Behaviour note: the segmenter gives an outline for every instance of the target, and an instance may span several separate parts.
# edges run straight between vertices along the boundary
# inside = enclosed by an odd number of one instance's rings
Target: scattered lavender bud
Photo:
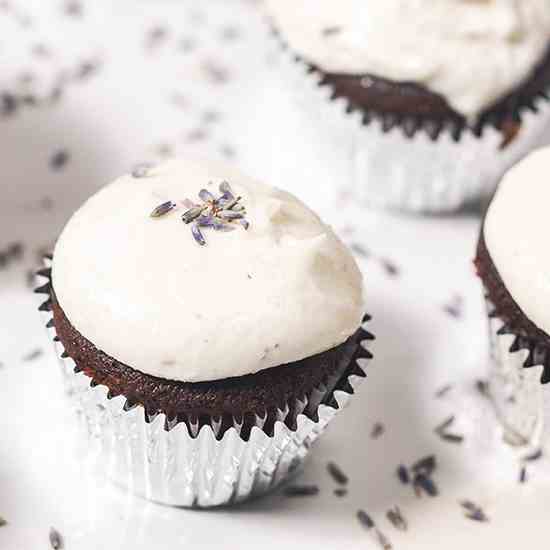
[[[6,525],[7,525],[8,522],[4,518],[0,516],[0,527],[2,527]]]
[[[361,509],[357,511],[357,517],[359,521],[365,528],[369,530],[373,528],[375,524],[371,517],[363,510]]]
[[[329,462],[327,465],[328,472],[332,478],[335,482],[341,485],[346,485],[349,480],[348,476],[346,475],[338,465],[333,462]]]
[[[451,415],[451,416],[445,419],[441,424],[437,425],[435,429],[433,430],[437,433],[438,432],[442,432],[444,431],[453,424],[455,419],[454,415]]]
[[[543,452],[541,448],[540,448],[522,458],[525,461],[530,462],[538,460],[543,456]]]
[[[69,160],[69,154],[67,150],[59,150],[54,153],[50,159],[49,163],[50,167],[53,171],[58,171],[64,168]]]
[[[527,482],[527,468],[524,466],[522,466],[520,470],[519,480],[519,484],[520,482],[522,484]]]
[[[382,258],[381,257],[380,262],[386,273],[391,277],[397,277],[400,273],[400,271],[397,265],[392,261],[386,258]]]
[[[340,33],[342,30],[342,28],[338,26],[333,26],[329,27],[325,27],[322,31],[322,35],[326,37],[333,36]]]
[[[292,497],[301,497],[314,496],[318,494],[319,490],[318,486],[314,485],[294,485],[285,488],[284,492],[285,496]]]
[[[64,9],[65,14],[72,17],[81,17],[83,14],[83,7],[81,3],[77,0],[71,0],[66,3]]]
[[[479,506],[472,502],[467,500],[460,503],[466,512],[465,517],[472,520],[480,522],[488,522],[489,519],[483,510]]]
[[[0,94],[0,116],[9,116],[14,115],[16,111],[18,106],[18,102],[15,95],[8,92],[4,92]]]
[[[155,26],[148,31],[146,37],[145,44],[146,48],[150,50],[157,47],[168,38],[168,32],[166,28],[161,26]]]
[[[397,469],[397,476],[400,481],[404,484],[408,484],[410,480],[409,472],[407,468],[403,465],[399,465]]]
[[[379,529],[375,529],[376,538],[380,546],[383,550],[392,550],[392,546],[389,540]]]
[[[447,394],[452,388],[453,386],[450,384],[446,384],[448,385],[443,386],[436,391],[435,396],[435,397],[440,398],[441,398]]]
[[[205,189],[201,189],[198,194],[199,198],[205,202],[215,202],[215,198],[210,191],[209,191]]]
[[[340,487],[335,489],[334,490],[334,495],[340,498],[345,496],[348,494],[348,490],[345,488]]]
[[[53,550],[61,550],[63,547],[63,540],[60,534],[55,528],[51,527],[49,533],[49,539],[50,545]]]
[[[43,350],[39,349],[36,349],[23,356],[22,360],[25,362],[30,362],[35,360],[39,358],[43,355]]]
[[[435,471],[437,464],[435,455],[429,455],[418,460],[413,464],[411,468],[414,473],[421,473],[429,477]]]
[[[380,437],[385,431],[385,426],[380,422],[376,422],[373,426],[372,430],[370,435],[371,439],[376,439]]]
[[[481,380],[481,379],[476,381],[476,388],[477,390],[482,396],[487,397],[489,396],[489,385],[487,381],[485,380]]]
[[[161,217],[172,211],[176,206],[176,204],[171,201],[167,201],[158,206],[151,212],[150,217],[155,218]]]
[[[408,523],[402,514],[398,506],[394,506],[394,507],[387,511],[386,515],[388,519],[397,530],[406,531],[408,528]]]
[[[439,492],[433,480],[422,473],[420,473],[415,475],[413,482],[413,485],[418,496],[420,496],[422,491],[423,491],[428,495],[432,497],[438,496]]]
[[[202,233],[200,229],[197,224],[194,223],[191,228],[192,234],[195,240],[198,244],[202,246],[206,245],[206,242]]]

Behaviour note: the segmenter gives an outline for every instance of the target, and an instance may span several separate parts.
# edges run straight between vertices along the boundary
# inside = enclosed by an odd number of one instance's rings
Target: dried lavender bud
[[[520,470],[519,481],[519,483],[526,483],[527,479],[527,470],[525,466],[522,466]]]
[[[198,244],[202,246],[206,245],[206,242],[202,233],[200,229],[196,223],[194,223],[191,228],[192,234],[195,240]]]
[[[398,506],[394,506],[394,507],[387,511],[386,515],[388,519],[397,530],[406,531],[408,528],[408,523],[402,514]]]
[[[9,116],[13,115],[16,111],[18,106],[18,102],[15,95],[8,92],[4,92],[0,94],[0,116]]]
[[[400,481],[404,484],[408,484],[410,480],[409,472],[407,468],[403,465],[399,465],[397,469],[397,476]]]
[[[324,37],[332,36],[338,34],[342,31],[342,28],[338,26],[333,26],[331,27],[327,27],[321,30]]]
[[[175,202],[170,201],[166,201],[168,202],[163,203],[155,208],[150,214],[150,217],[155,218],[161,217],[172,211],[176,206]]]
[[[43,350],[39,349],[36,349],[23,356],[22,360],[25,362],[29,362],[33,361],[37,359],[43,355]]]
[[[466,512],[465,517],[472,520],[480,522],[488,522],[489,519],[482,509],[477,505],[471,501],[465,500],[460,503]]]
[[[464,439],[464,436],[457,434],[450,433],[444,432],[438,432],[438,434],[441,438],[442,440],[453,443],[462,443]]]
[[[376,422],[373,426],[370,436],[372,439],[376,439],[380,437],[385,432],[385,428],[383,424],[380,422]]]
[[[453,424],[455,419],[454,415],[452,415],[446,419],[440,424],[436,426],[434,430],[436,433],[440,433],[444,431]]]
[[[285,496],[292,497],[301,497],[314,496],[318,494],[319,490],[318,486],[314,485],[294,485],[285,488],[284,492]]]
[[[397,277],[400,273],[399,267],[392,261],[386,258],[382,258],[381,257],[380,262],[386,273],[391,277]]]
[[[8,522],[4,518],[0,516],[0,527],[2,527],[6,525],[7,525]]]
[[[420,489],[430,496],[434,497],[439,494],[437,487],[431,478],[427,477],[424,473],[420,473],[415,475],[413,482],[413,486],[419,495],[421,494]]]
[[[69,153],[65,150],[60,150],[54,153],[50,159],[49,165],[52,170],[57,171],[61,170],[67,163],[69,159]]]
[[[445,396],[453,387],[451,384],[446,384],[448,385],[443,386],[436,391],[435,393],[435,397],[437,398],[441,398]]]
[[[217,231],[233,231],[236,227],[230,224],[214,218],[211,216],[201,216],[195,222],[201,227],[208,227],[213,229]]]
[[[53,550],[61,550],[63,547],[63,540],[60,534],[55,528],[51,527],[49,533],[49,539],[50,545]]]
[[[79,17],[83,15],[83,7],[80,2],[75,0],[71,0],[65,4],[64,10],[66,15],[74,17]]]
[[[373,528],[375,524],[371,517],[364,510],[360,509],[359,509],[356,514],[359,521],[365,528],[369,530]]]
[[[344,473],[338,465],[333,462],[329,462],[327,465],[328,472],[332,478],[335,482],[341,485],[346,485],[349,480],[348,476]]]
[[[215,197],[206,189],[201,189],[198,194],[199,198],[205,202],[215,202]]]
[[[231,199],[234,195],[228,182],[224,181],[220,183],[219,187],[219,191],[224,195],[231,196]]]
[[[187,224],[191,223],[195,219],[200,216],[205,209],[205,207],[200,206],[189,209],[182,215],[182,221]]]
[[[225,199],[225,193],[222,199],[221,205],[223,205],[224,209],[229,210],[233,209],[237,203],[241,200],[241,196],[231,199]]]
[[[433,472],[436,469],[437,463],[435,455],[429,455],[420,459],[413,464],[411,468],[414,473],[420,473],[425,475],[429,477]]]
[[[237,212],[230,210],[225,210],[218,213],[218,216],[223,219],[228,220],[234,220],[241,219],[243,218],[243,214],[239,212]]]
[[[6,251],[9,260],[16,260],[20,259],[23,255],[24,249],[23,245],[21,242],[17,242],[9,245]]]
[[[380,546],[383,550],[392,550],[392,546],[388,538],[378,529],[376,529],[375,532],[377,540]]]
[[[248,230],[250,225],[248,221],[244,219],[240,219],[239,222],[245,230]]]
[[[342,497],[346,496],[348,494],[348,490],[345,488],[339,487],[334,490],[334,495],[341,498]]]
[[[476,381],[476,388],[477,390],[482,396],[487,397],[489,396],[489,385],[487,381],[485,380],[481,380],[481,379]]]
[[[535,461],[539,459],[543,456],[543,450],[539,448],[533,452],[528,455],[523,457],[523,460],[528,462]]]

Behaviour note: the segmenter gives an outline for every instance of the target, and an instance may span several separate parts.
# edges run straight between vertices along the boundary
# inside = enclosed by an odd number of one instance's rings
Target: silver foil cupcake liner
[[[451,212],[470,202],[491,195],[504,172],[531,150],[549,140],[548,129],[550,125],[550,102],[541,96],[532,100],[531,109],[521,109],[521,128],[511,143],[502,148],[503,134],[486,123],[480,136],[466,128],[457,138],[445,127],[435,137],[421,127],[412,133],[405,122],[388,124],[388,119],[356,110],[344,97],[335,97],[335,91],[329,84],[322,82],[322,75],[291,51],[277,36],[273,36],[274,48],[283,49],[280,70],[281,79],[292,95],[288,116],[294,117],[293,127],[310,127],[306,135],[320,141],[319,150],[323,151],[323,163],[339,167],[341,177],[334,184],[345,184],[345,191],[367,206],[380,207],[419,213]],[[279,149],[278,155],[287,154],[285,148]]]
[[[524,338],[510,330],[506,322],[494,314],[495,308],[487,295],[485,299],[488,316],[490,352],[488,379],[489,383],[489,394],[494,406],[506,442],[520,449],[544,449],[550,452],[550,385],[542,383],[545,365],[537,360],[536,348],[529,345]]]
[[[215,420],[209,425],[178,423],[168,429],[165,414],[159,414],[153,419],[147,419],[143,407],[129,407],[125,396],[110,397],[107,387],[100,385],[92,386],[90,378],[81,372],[75,372],[75,363],[66,353],[56,333],[51,314],[50,277],[51,258],[46,260],[46,268],[38,273],[46,282],[37,289],[38,293],[48,294],[48,299],[40,306],[59,358],[66,395],[75,411],[88,460],[94,470],[114,483],[150,500],[169,505],[203,508],[233,504],[269,492],[299,469],[314,443],[329,423],[347,404],[350,398],[364,378],[366,367],[371,357],[365,346],[367,339],[373,339],[367,332],[352,360],[354,365],[330,393],[322,386],[316,390],[326,394],[314,420],[302,413],[298,414],[295,429],[290,429],[284,421],[291,410],[305,411],[307,401],[288,403],[278,411],[272,434],[268,435],[262,430],[265,419],[258,416],[246,440],[241,437],[242,422],[234,417],[233,424],[220,438]]]

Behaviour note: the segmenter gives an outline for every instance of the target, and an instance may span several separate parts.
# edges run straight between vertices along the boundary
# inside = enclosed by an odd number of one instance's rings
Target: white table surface
[[[519,484],[519,453],[503,446],[490,405],[475,389],[476,380],[484,377],[487,360],[486,329],[481,295],[472,264],[480,214],[473,210],[453,217],[412,218],[361,210],[349,197],[332,195],[326,172],[288,120],[289,136],[282,144],[265,127],[265,135],[251,135],[250,114],[266,90],[277,86],[277,55],[265,34],[256,2],[241,0],[83,2],[82,16],[66,16],[63,2],[38,0],[0,4],[0,91],[22,91],[21,74],[31,71],[35,80],[27,86],[42,98],[50,97],[62,71],[71,76],[84,60],[98,63],[98,71],[86,78],[68,78],[59,102],[42,99],[39,107],[21,107],[11,116],[0,117],[2,172],[0,187],[0,250],[14,240],[25,243],[25,257],[0,270],[0,410],[0,515],[8,524],[0,528],[0,550],[49,549],[48,532],[52,525],[63,535],[65,549],[210,549],[287,548],[376,549],[380,546],[356,519],[357,509],[366,509],[397,549],[548,548],[546,526],[550,486],[545,459],[528,465],[528,483]],[[366,276],[368,307],[377,339],[367,380],[347,410],[337,418],[316,447],[297,482],[318,484],[319,496],[292,499],[278,493],[233,509],[200,512],[164,507],[130,496],[90,475],[74,451],[72,416],[62,396],[60,375],[26,279],[40,249],[49,246],[74,208],[90,193],[137,162],[182,153],[230,158],[251,172],[297,193],[318,209],[348,243],[369,250],[369,257],[357,256]],[[418,498],[395,478],[396,466],[435,452],[439,466],[434,476],[441,493],[437,498]],[[335,461],[350,477],[348,496],[338,498],[332,493],[336,485],[326,471],[327,461]],[[457,417],[452,430],[465,436],[463,444],[443,442],[433,428],[452,413]],[[458,502],[466,498],[479,503],[491,520],[479,524],[465,518]],[[385,518],[386,510],[397,504],[410,523],[407,533],[398,532]],[[253,141],[271,148],[273,167],[284,156],[277,173],[250,153]],[[57,151],[66,151],[68,162],[56,172],[48,166]],[[286,115],[283,104],[268,105],[279,121]],[[383,423],[385,432],[375,440],[370,433],[377,422]],[[453,389],[439,399],[434,392],[449,383]],[[458,316],[448,314],[446,305],[458,309]]]

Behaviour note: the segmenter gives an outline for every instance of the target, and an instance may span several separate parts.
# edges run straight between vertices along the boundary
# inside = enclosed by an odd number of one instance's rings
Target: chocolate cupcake
[[[548,225],[546,200],[550,195],[547,173],[550,168],[550,148],[545,148],[531,154],[508,172],[501,182],[485,218],[478,245],[476,264],[486,295],[491,339],[490,392],[503,427],[506,440],[516,445],[550,448],[550,319],[548,306],[550,299],[548,276],[550,269],[550,257],[546,241]]]
[[[267,9],[271,24],[281,41],[292,55],[292,61],[283,71],[302,98],[299,103],[304,123],[317,125],[319,138],[329,140],[336,135],[339,143],[332,149],[349,159],[351,180],[356,194],[370,204],[416,211],[449,211],[490,192],[504,171],[539,143],[550,120],[547,92],[550,86],[550,13],[546,0],[496,1],[447,0],[443,2],[389,0],[323,0],[315,3],[304,0],[267,0]],[[300,75],[289,76],[293,66],[299,68]],[[340,143],[347,132],[349,143]]]
[[[363,344],[373,337],[363,329],[364,318],[361,275],[350,253],[327,226],[308,208],[291,195],[246,178],[226,165],[180,161],[170,162],[123,176],[88,200],[69,221],[57,243],[51,262],[40,274],[48,280],[37,291],[48,295],[41,308],[51,316],[48,322],[59,348],[67,390],[79,413],[97,464],[116,482],[152,500],[175,505],[207,507],[239,501],[273,488],[297,468],[327,423],[345,403],[364,374],[365,361],[372,357]]]

